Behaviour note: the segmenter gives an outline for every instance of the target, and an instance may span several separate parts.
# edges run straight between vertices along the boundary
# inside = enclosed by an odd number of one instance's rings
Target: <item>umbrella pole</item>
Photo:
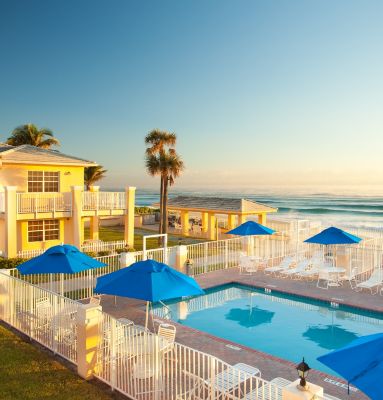
[[[148,324],[149,312],[149,301],[147,301],[146,306],[146,313],[145,326],[146,330],[148,328]]]

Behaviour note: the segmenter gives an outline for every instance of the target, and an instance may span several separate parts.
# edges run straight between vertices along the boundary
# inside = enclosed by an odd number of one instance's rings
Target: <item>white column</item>
[[[16,257],[17,253],[17,205],[16,186],[7,186],[3,189],[5,189],[5,233],[5,251],[7,258],[12,258]]]
[[[80,248],[82,244],[83,232],[82,233],[83,228],[82,219],[82,204],[83,186],[72,186],[72,213],[73,235],[73,245]]]
[[[132,248],[134,247],[134,233],[135,211],[135,195],[136,187],[127,187],[125,191],[126,197],[126,203],[124,219],[124,239],[129,247]]]

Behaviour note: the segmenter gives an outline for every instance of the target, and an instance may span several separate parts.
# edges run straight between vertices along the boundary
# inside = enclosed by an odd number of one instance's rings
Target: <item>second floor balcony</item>
[[[101,215],[120,215],[124,214],[126,207],[126,197],[125,192],[82,192],[76,204],[76,198],[72,192],[56,193],[17,193],[16,198],[16,210],[18,219],[25,219],[33,217],[67,217],[71,216],[76,206],[83,216]],[[1,193],[0,200],[0,212],[6,212],[6,205],[4,199],[4,193]]]

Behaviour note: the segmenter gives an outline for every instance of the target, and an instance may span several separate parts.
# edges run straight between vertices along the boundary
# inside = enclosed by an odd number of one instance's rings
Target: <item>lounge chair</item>
[[[276,274],[282,272],[280,271],[288,270],[293,262],[295,262],[295,257],[291,256],[288,256],[284,258],[278,266],[269,267],[264,269],[264,272],[267,274]]]
[[[296,266],[297,267],[287,269],[279,272],[283,276],[288,276],[295,277],[293,276],[304,271],[308,268],[310,264],[310,260],[306,259],[302,259]]]
[[[383,276],[382,269],[378,268],[376,268],[372,273],[369,279],[363,282],[356,284],[355,288],[358,292],[358,290],[369,289],[371,292],[371,294],[376,294],[378,291],[379,286],[381,286],[383,282]]]

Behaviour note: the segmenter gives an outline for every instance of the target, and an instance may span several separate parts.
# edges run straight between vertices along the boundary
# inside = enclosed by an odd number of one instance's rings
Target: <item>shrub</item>
[[[0,269],[10,269],[15,268],[19,265],[26,261],[26,259],[20,258],[8,258],[10,259],[4,258],[0,258]]]
[[[101,256],[106,256],[111,254],[111,251],[99,251],[98,254],[98,256],[103,257]]]

